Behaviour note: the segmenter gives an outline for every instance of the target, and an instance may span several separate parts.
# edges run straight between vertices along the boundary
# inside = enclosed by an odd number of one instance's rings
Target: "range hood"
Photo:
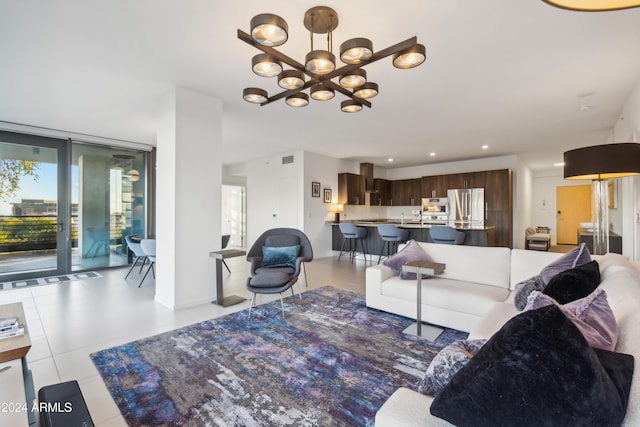
[[[373,180],[374,170],[374,165],[371,163],[360,163],[360,175],[364,177],[365,183],[365,192],[378,192],[374,188]]]

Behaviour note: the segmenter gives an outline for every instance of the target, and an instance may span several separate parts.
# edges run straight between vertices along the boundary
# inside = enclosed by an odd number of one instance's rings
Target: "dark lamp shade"
[[[564,178],[575,180],[603,180],[639,174],[640,172],[640,144],[636,143],[618,143],[612,144],[599,145],[580,148],[568,151],[564,153]]]
[[[623,9],[636,7],[640,6],[640,1],[636,0],[542,0],[549,4],[557,7],[571,10],[584,11],[602,11]]]

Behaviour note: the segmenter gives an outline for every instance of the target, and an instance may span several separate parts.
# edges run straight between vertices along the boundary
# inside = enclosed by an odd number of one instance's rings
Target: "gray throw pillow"
[[[431,396],[435,396],[447,385],[449,381],[478,351],[487,340],[485,339],[477,339],[475,340],[461,340],[455,341],[444,348],[435,356],[428,368],[418,390],[421,393]]]
[[[515,285],[514,303],[516,307],[519,311],[523,310],[527,304],[527,299],[530,294],[534,291],[543,291],[545,283],[543,281],[541,275],[537,275]]]

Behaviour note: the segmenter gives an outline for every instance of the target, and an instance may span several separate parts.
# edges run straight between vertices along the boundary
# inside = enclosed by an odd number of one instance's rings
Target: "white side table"
[[[442,263],[429,262],[425,261],[413,261],[402,266],[402,271],[416,273],[417,277],[416,283],[417,287],[417,306],[416,323],[412,324],[403,331],[403,333],[424,337],[433,341],[444,329],[429,325],[423,325],[421,318],[422,292],[421,279],[422,281],[422,275],[434,276],[441,273],[445,270],[446,265]]]

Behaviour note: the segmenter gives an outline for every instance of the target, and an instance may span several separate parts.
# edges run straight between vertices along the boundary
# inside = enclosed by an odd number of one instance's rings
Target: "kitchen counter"
[[[430,227],[439,224],[422,224],[419,222],[412,222],[406,221],[402,224],[401,221],[381,219],[381,220],[366,220],[343,221],[352,223],[355,225],[367,228],[368,233],[365,242],[368,252],[372,254],[379,255],[382,250],[383,242],[378,233],[377,226],[381,224],[392,224],[409,231],[409,239],[413,239],[421,242],[432,242],[429,232]],[[465,238],[464,245],[475,246],[495,246],[495,226],[473,226],[457,224],[451,224],[454,228],[465,233]],[[338,223],[332,222],[328,223],[332,226],[332,249],[339,251],[342,245],[344,238],[338,227]]]
[[[383,221],[358,220],[354,221],[349,221],[358,226],[376,226],[382,224],[391,224],[401,228],[430,228],[436,225],[447,225],[461,231],[468,230],[484,230],[495,229],[495,226],[481,226],[448,222],[445,224],[441,224],[433,223],[433,224],[410,221],[400,222],[402,221],[386,220]]]

